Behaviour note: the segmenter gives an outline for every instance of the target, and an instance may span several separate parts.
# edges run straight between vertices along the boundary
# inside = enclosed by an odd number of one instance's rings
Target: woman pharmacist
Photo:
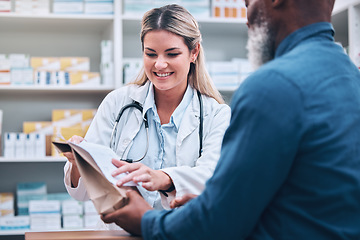
[[[215,88],[205,68],[203,49],[201,43],[201,35],[197,22],[187,10],[177,5],[169,5],[153,9],[147,12],[142,19],[141,38],[144,66],[137,78],[133,83],[113,91],[107,95],[101,104],[85,137],[86,141],[110,146],[122,160],[113,160],[113,164],[118,167],[114,176],[123,172],[129,172],[128,176],[117,182],[118,186],[130,181],[140,184],[138,189],[146,201],[156,209],[168,208],[171,200],[186,193],[199,194],[204,190],[206,180],[211,177],[219,157],[222,139],[230,119],[230,109],[224,102],[220,94]],[[71,153],[65,153],[68,160],[64,168],[65,175],[64,180],[68,192],[75,199],[83,201],[89,199]],[[70,141],[77,143],[83,140],[80,136],[73,136]],[[116,224],[106,226],[107,229],[117,229]]]

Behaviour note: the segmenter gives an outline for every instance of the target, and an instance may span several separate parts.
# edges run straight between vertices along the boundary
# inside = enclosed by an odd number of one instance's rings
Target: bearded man
[[[207,183],[204,192],[181,207],[168,211],[153,211],[136,192],[128,192],[129,204],[125,207],[101,218],[106,222],[114,222],[135,235],[142,235],[144,239],[274,239],[278,240],[289,239],[293,240],[316,239],[360,239],[360,73],[340,46],[334,42],[334,31],[330,23],[334,0],[245,0],[248,11],[249,41],[248,45],[249,59],[258,69],[244,81],[234,95],[231,104],[232,112],[231,123],[224,137],[221,156],[213,176]],[[175,206],[188,198],[179,200]]]

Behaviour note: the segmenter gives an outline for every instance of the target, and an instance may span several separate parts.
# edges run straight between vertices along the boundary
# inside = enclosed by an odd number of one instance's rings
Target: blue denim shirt
[[[273,239],[279,240],[314,239],[360,239],[360,73],[340,46],[334,43],[331,23],[322,22],[309,25],[296,31],[283,40],[277,49],[275,59],[266,64],[246,79],[233,96],[231,121],[224,137],[220,159],[213,176],[207,183],[205,191],[198,197],[179,209],[168,211],[147,211],[142,220],[142,234],[145,239]]]

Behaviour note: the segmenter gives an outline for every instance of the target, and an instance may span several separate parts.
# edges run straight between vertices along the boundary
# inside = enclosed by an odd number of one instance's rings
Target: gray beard
[[[248,58],[253,70],[257,69],[261,66],[274,58],[274,54],[275,50],[273,48],[274,45],[272,43],[274,38],[272,37],[267,24],[264,20],[261,24],[253,27],[248,30],[248,39],[246,47],[248,51]]]

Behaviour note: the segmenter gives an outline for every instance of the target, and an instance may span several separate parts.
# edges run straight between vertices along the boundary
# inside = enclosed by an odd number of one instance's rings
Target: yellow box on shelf
[[[9,216],[14,216],[14,211],[15,213],[14,206],[14,194],[10,192],[5,192],[1,193],[0,194],[0,217]]]
[[[73,85],[80,85],[78,84],[85,85],[95,85],[97,86],[101,84],[100,77],[100,73],[98,72],[69,72],[70,84]]]
[[[87,57],[60,57],[60,60],[61,70],[66,71],[82,71],[86,72],[90,71],[90,59]]]
[[[26,121],[24,122],[23,123],[23,132],[27,134],[32,133],[42,133],[48,135],[52,135],[53,132],[52,123],[51,121]]]
[[[30,62],[31,66],[34,70],[41,71],[59,71],[60,69],[60,59],[56,57],[31,57]]]
[[[84,137],[96,112],[96,109],[55,109],[52,111],[53,129],[53,141],[67,140],[74,135],[76,135]],[[52,156],[61,156],[57,152],[53,146],[52,151]]]

